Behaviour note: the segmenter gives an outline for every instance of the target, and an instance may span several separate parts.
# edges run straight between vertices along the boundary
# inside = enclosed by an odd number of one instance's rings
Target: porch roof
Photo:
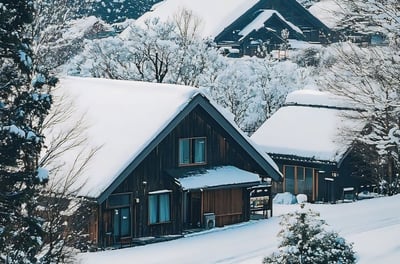
[[[233,166],[221,166],[205,169],[206,168],[191,170],[177,170],[169,171],[169,174],[174,177],[177,183],[181,186],[183,190],[200,189],[207,189],[212,188],[214,189],[218,187],[223,188],[227,186],[239,185],[244,186],[242,185],[249,186],[256,185],[260,183],[260,178],[258,174],[246,171]]]

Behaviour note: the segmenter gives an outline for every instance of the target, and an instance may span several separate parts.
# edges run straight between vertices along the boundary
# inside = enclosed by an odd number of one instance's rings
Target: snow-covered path
[[[82,254],[80,256],[80,263],[87,264],[118,263],[118,264],[131,263],[227,263],[245,264],[261,263],[264,256],[268,255],[277,248],[278,242],[276,235],[280,229],[278,216],[265,220],[254,221],[222,228],[218,228],[205,232],[195,234],[178,240],[125,249]],[[337,231],[350,242],[354,242],[354,249],[358,252],[359,263],[382,263],[391,264],[400,263],[400,195],[390,197],[379,198],[344,204],[327,205],[310,204],[306,206],[320,212],[322,217],[333,229]],[[298,205],[275,205],[275,216],[298,209]]]

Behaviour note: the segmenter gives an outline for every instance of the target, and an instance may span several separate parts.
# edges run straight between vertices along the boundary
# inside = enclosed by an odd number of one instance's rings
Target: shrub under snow
[[[264,259],[263,263],[268,264],[295,263],[308,264],[348,264],[356,262],[355,253],[352,248],[352,244],[346,243],[345,239],[341,237],[335,231],[326,231],[324,228],[326,225],[325,221],[319,218],[319,214],[313,211],[304,209],[304,204],[301,204],[301,210],[283,216],[281,223],[282,229],[278,235],[282,239],[279,246],[279,250]]]

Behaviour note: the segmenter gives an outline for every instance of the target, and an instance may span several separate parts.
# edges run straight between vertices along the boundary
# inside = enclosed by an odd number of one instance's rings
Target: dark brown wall
[[[216,225],[222,227],[222,226],[240,222],[245,221],[246,214],[245,210],[246,208],[244,199],[243,195],[243,191],[247,191],[240,188],[233,189],[211,190],[203,192],[203,213],[212,212],[215,214],[216,220]]]

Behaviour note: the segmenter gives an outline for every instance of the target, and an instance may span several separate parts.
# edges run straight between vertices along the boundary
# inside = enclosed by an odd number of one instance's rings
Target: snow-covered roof
[[[308,9],[311,14],[313,15],[330,28],[332,28],[336,27],[344,15],[343,8],[344,8],[343,3],[339,4],[337,0],[322,0],[320,1],[315,3]]]
[[[176,179],[184,190],[207,188],[221,186],[225,185],[258,183],[260,182],[260,178],[258,174],[253,173],[237,168],[233,166],[222,166],[211,169],[208,169],[195,174],[189,174],[185,177]]]
[[[318,106],[339,107],[347,107],[351,108],[352,104],[348,99],[334,95],[330,93],[316,90],[308,89],[304,89],[302,90],[297,90],[290,93],[286,96],[285,104],[292,104],[309,105]]]
[[[149,11],[137,19],[137,24],[139,25],[143,24],[148,19],[157,17],[162,21],[172,20],[174,15],[183,8],[193,12],[195,16],[201,19],[200,31],[200,35],[204,37],[209,37],[213,38],[240,16],[258,2],[258,0],[217,0],[219,1],[211,0],[165,0],[153,6],[153,11]]]
[[[95,198],[99,198],[115,180],[123,174],[128,167],[172,121],[197,95],[206,96],[198,89],[192,87],[177,85],[91,78],[68,77],[61,80],[61,85],[54,93],[55,102],[71,101],[72,105],[66,104],[70,109],[64,110],[71,115],[68,119],[53,126],[45,132],[47,143],[50,147],[53,138],[79,124],[82,119],[86,128],[78,137],[82,138],[86,137],[88,141],[76,148],[61,154],[52,167],[64,170],[58,175],[65,176],[70,167],[60,165],[67,164],[72,164],[77,160],[83,160],[78,152],[100,147],[85,170],[80,173],[73,188],[81,187],[79,195]],[[215,109],[228,124],[231,133],[235,134],[236,139],[244,143],[244,148],[253,153],[253,158],[277,180],[281,175],[277,166],[270,157],[250,140],[234,123],[227,111],[210,100],[206,99],[210,104],[210,109]]]
[[[246,36],[254,30],[258,30],[264,26],[264,22],[271,18],[274,14],[276,15],[283,21],[288,25],[295,31],[301,34],[303,34],[303,33],[300,28],[299,28],[292,23],[286,20],[280,13],[275,10],[263,10],[255,19],[239,32],[239,36],[240,35],[245,37]]]
[[[101,194],[159,133],[188,103],[200,90],[184,86],[140,82],[87,78],[79,78],[69,77],[61,80],[61,87],[55,92],[55,96],[63,95],[72,100],[74,109],[72,116],[67,122],[56,125],[47,135],[49,140],[60,130],[64,130],[73,125],[84,115],[84,121],[87,126],[87,130],[81,137],[86,136],[89,140],[83,148],[100,147],[90,164],[78,179],[76,186],[84,186],[80,191],[80,195],[96,198]],[[77,156],[76,152],[64,153],[60,162],[72,163]]]
[[[288,94],[286,101],[286,105],[282,107],[265,122],[250,138],[268,153],[272,154],[287,155],[323,161],[336,162],[340,161],[350,146],[351,142],[350,138],[342,136],[342,131],[349,129],[353,131],[360,131],[364,125],[358,122],[349,118],[349,114],[356,112],[341,107],[348,105],[339,98],[328,93],[310,90],[301,90]]]

